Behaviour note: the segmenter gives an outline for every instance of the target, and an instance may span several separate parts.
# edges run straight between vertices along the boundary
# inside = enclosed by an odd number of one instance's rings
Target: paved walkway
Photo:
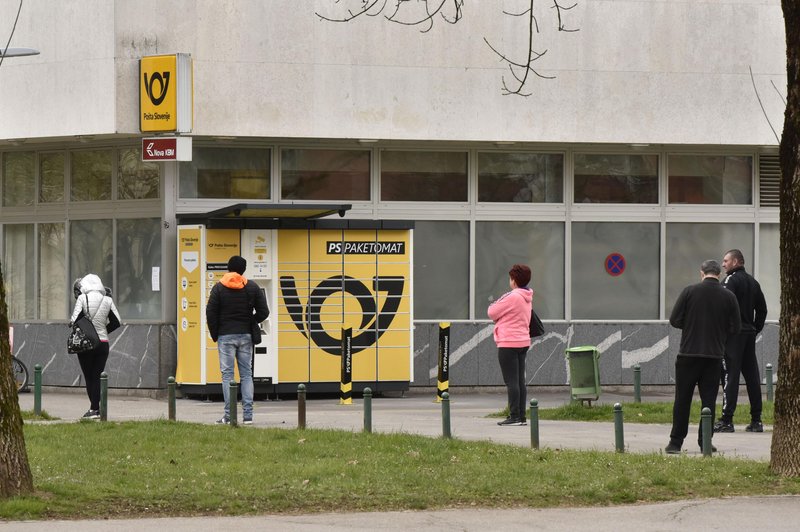
[[[601,532],[622,530],[655,531],[683,529],[706,530],[796,530],[800,519],[800,497],[746,497],[597,508],[516,509],[465,509],[438,511],[378,512],[372,513],[175,518],[102,521],[48,521],[46,527],[53,531],[183,531],[230,529],[305,531],[330,530],[438,530],[445,528],[471,531],[498,530],[566,530],[589,529]],[[451,427],[454,438],[489,441],[524,446],[530,446],[530,427],[498,427],[495,419],[486,416],[505,407],[505,393],[483,393],[454,390],[451,403]],[[433,394],[412,393],[404,397],[373,398],[373,429],[377,432],[404,432],[436,437],[442,434],[441,406],[433,401]],[[615,450],[613,423],[594,423],[542,421],[540,425],[540,446],[549,448]],[[307,408],[307,427],[361,431],[363,426],[363,401],[357,398],[352,406],[341,406],[336,399],[310,399]],[[763,434],[744,433],[742,428],[734,434],[716,434],[713,440],[722,455],[768,461],[772,432],[769,426]],[[109,421],[158,419],[168,417],[166,400],[118,395],[112,392],[108,400]],[[624,428],[627,452],[659,452],[668,441],[669,426],[627,423]],[[293,400],[256,402],[254,427],[294,428],[297,424],[297,402]],[[78,419],[87,408],[85,394],[49,389],[42,396],[42,409],[66,422]],[[223,403],[180,398],[177,402],[178,420],[211,424],[220,417]],[[561,405],[569,400],[567,388],[545,388],[532,391],[542,407]],[[0,522],[0,530],[41,531],[42,522]],[[644,401],[671,401],[671,389],[645,393]],[[606,403],[631,402],[631,395],[605,392],[601,400]],[[33,394],[22,394],[20,404],[23,409],[33,409]],[[686,454],[699,457],[699,449],[689,444]],[[687,443],[693,443],[697,425],[692,425]]]
[[[502,409],[506,401],[504,393],[460,392],[454,388],[451,398],[451,430],[453,437],[466,440],[482,440],[526,446],[530,446],[530,427],[498,427],[495,419],[485,417]],[[433,401],[434,394],[412,393],[402,397],[373,398],[373,431],[378,432],[403,432],[435,437],[442,434],[441,406]],[[540,421],[540,446],[549,448],[615,450],[614,422]],[[307,427],[312,428],[328,428],[357,431],[363,429],[363,402],[359,397],[349,406],[338,405],[338,399],[311,399],[307,400]],[[714,435],[714,443],[722,456],[769,460],[772,427],[767,426],[763,434],[745,433],[742,426],[736,433]],[[108,399],[109,420],[133,420],[167,418],[167,400],[116,395],[112,393]],[[670,426],[662,424],[642,424],[628,423],[623,426],[627,452],[660,452],[668,442]],[[253,427],[273,427],[292,428],[297,426],[297,400],[256,401]],[[89,408],[84,394],[46,391],[42,396],[42,408],[50,414],[65,420],[76,420]],[[207,402],[194,399],[178,399],[176,408],[178,420],[211,424],[222,415],[222,401]],[[568,388],[535,389],[531,396],[537,398],[541,408],[556,406],[569,401]],[[684,449],[688,455],[701,455],[696,442],[697,425],[691,425]],[[646,401],[671,401],[671,391],[650,392],[642,398]],[[604,393],[602,403],[631,402],[631,395]],[[22,409],[33,409],[33,393],[19,396]]]

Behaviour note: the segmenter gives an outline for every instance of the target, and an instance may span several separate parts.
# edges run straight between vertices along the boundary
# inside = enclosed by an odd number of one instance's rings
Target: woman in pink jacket
[[[497,424],[502,426],[517,425],[526,425],[526,405],[527,397],[525,371],[527,352],[530,346],[529,328],[531,316],[533,291],[527,286],[531,278],[531,269],[525,265],[515,264],[509,272],[509,285],[511,289],[488,307],[488,314],[495,324],[494,331],[494,338],[498,348],[498,358],[502,374],[507,390],[508,397],[509,417]]]

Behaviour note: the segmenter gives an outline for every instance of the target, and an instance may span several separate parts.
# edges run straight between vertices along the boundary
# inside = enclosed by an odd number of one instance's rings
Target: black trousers
[[[526,417],[526,408],[527,394],[525,373],[526,361],[526,355],[529,347],[515,348],[510,348],[500,347],[498,350],[498,358],[503,379],[507,389],[509,413],[510,418],[523,419]]]
[[[712,420],[715,413],[715,404],[719,387],[721,364],[720,359],[698,357],[678,356],[676,362],[675,387],[675,397],[673,409],[673,423],[670,435],[670,442],[676,445],[681,446],[688,433],[688,428],[692,398],[695,386],[698,386],[702,407],[708,407],[712,413]],[[698,431],[698,443],[702,442],[702,425]]]
[[[726,351],[724,359],[722,381],[723,393],[722,412],[721,419],[731,423],[737,406],[738,399],[740,375],[744,377],[750,404],[751,420],[756,421],[761,421],[762,405],[762,398],[760,374],[755,349],[756,335],[744,333],[730,336],[726,344]]]
[[[99,410],[100,406],[100,380],[101,374],[104,370],[109,354],[109,346],[108,342],[100,342],[100,344],[96,349],[82,353],[78,353],[78,360],[86,382],[86,389],[90,402],[90,410]]]

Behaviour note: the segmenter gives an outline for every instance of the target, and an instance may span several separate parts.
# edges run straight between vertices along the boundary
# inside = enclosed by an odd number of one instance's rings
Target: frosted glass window
[[[35,152],[9,152],[2,155],[2,166],[3,206],[20,206],[33,205],[34,201],[35,181]]]
[[[65,154],[62,152],[54,153],[41,153],[39,156],[39,203],[60,203],[64,201],[65,176]]]
[[[658,203],[658,155],[628,155],[574,154],[574,203],[600,203],[651,204]]]
[[[381,153],[381,201],[418,201],[467,202],[467,154],[463,152],[433,152],[387,151]]]
[[[759,270],[757,278],[765,296],[768,309],[768,320],[778,320],[780,316],[780,279],[780,241],[779,224],[761,224],[759,238]],[[753,274],[746,257],[746,268]]]
[[[34,262],[34,224],[5,224],[4,229],[4,258],[2,266],[2,270],[6,293],[6,300],[9,320],[34,319],[35,306],[34,291],[35,279],[34,271],[31,266]]]
[[[270,199],[270,151],[266,149],[218,148],[193,148],[193,161],[180,163],[179,169],[180,177],[180,198],[258,199]]]
[[[154,162],[145,162],[141,160],[141,148],[131,148],[119,150],[119,162],[117,191],[118,199],[157,199],[160,195],[160,181],[159,164]]]
[[[577,222],[572,224],[572,317],[576,319],[626,320],[659,319],[659,278],[660,270],[659,223],[619,223]]]
[[[370,152],[366,150],[291,149],[284,149],[281,153],[281,182],[282,198],[287,199],[318,200],[344,200],[353,201],[370,199]]]
[[[700,282],[700,265],[704,260],[713,259],[721,263],[725,252],[730,249],[737,248],[743,252],[748,270],[753,260],[754,238],[752,225],[743,223],[668,223],[666,231],[666,289],[665,298],[666,316],[670,315],[675,302],[680,293],[687,285]]]
[[[534,290],[534,307],[543,319],[564,319],[564,224],[560,222],[477,222],[476,227],[475,306],[474,313],[476,319],[488,319],[486,312],[490,303],[509,290],[508,271],[514,263],[527,264],[532,270],[532,278],[529,286]]]
[[[68,290],[71,295],[71,281],[67,277],[65,247],[66,243],[65,234],[65,223],[38,223],[38,232],[39,265],[38,269],[39,289],[38,302],[40,319],[67,319]]]
[[[113,150],[93,150],[91,151],[77,151],[71,153],[71,201],[88,201],[111,200],[111,189],[113,166]]]
[[[71,283],[75,278],[82,277],[89,273],[97,274],[106,286],[112,286],[113,280],[113,256],[112,220],[107,219],[98,220],[79,220],[70,222],[70,248],[69,252],[70,266],[69,284],[71,292]]]
[[[459,319],[467,319],[469,310],[469,222],[450,222],[416,221],[414,232],[414,319],[434,319],[438,320]]]
[[[156,320],[161,318],[161,292],[153,290],[152,281],[153,267],[161,267],[161,234],[160,219],[151,218],[147,219],[117,219],[117,277],[115,303],[124,319],[152,319]],[[105,284],[111,283],[110,278]]]
[[[669,175],[669,202],[689,204],[732,204],[751,205],[752,199],[753,158],[748,156],[668,155]]]
[[[563,154],[511,153],[486,152],[478,154],[478,201],[483,202],[555,203],[563,203]]]

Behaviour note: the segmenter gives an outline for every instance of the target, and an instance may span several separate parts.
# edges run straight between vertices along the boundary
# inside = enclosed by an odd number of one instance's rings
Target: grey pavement
[[[776,530],[795,530],[800,519],[800,497],[755,497],[673,502],[661,504],[593,508],[541,509],[464,509],[439,511],[296,515],[275,515],[252,517],[210,517],[91,521],[49,521],[46,526],[55,530],[180,530],[228,529],[243,526],[258,530],[355,530],[381,528],[389,530],[454,528],[464,530],[511,529],[560,530],[590,527],[594,530],[671,530],[682,526],[711,530],[738,530],[766,527]],[[523,446],[530,446],[530,427],[498,427],[495,418],[485,417],[505,407],[505,392],[451,389],[451,425],[453,437],[466,440],[480,440]],[[401,432],[437,437],[442,435],[441,405],[435,402],[435,390],[373,398],[373,431],[378,432]],[[614,423],[540,421],[540,445],[545,448],[615,450]],[[363,401],[357,397],[350,406],[339,405],[336,398],[312,398],[307,401],[307,427],[360,431],[363,427]],[[108,421],[160,419],[167,417],[167,400],[118,394],[111,390],[108,399]],[[772,434],[770,426],[761,434],[746,433],[740,426],[736,433],[715,435],[714,442],[724,456],[768,461]],[[255,401],[253,428],[293,428],[297,426],[297,400],[290,399]],[[88,407],[85,395],[74,390],[46,389],[42,395],[42,408],[65,423],[77,420]],[[624,432],[626,452],[660,452],[668,440],[670,426],[626,423]],[[177,420],[211,424],[222,415],[222,401],[209,402],[195,399],[177,399]],[[568,387],[545,387],[531,390],[529,397],[538,399],[540,407],[556,406],[569,401]],[[643,401],[672,400],[672,387],[655,387],[643,390]],[[630,390],[604,391],[601,403],[631,402]],[[42,522],[0,522],[0,530],[32,530],[41,528]],[[694,444],[697,425],[691,425],[683,453],[701,459],[699,448]],[[33,409],[33,393],[20,395],[20,406],[27,410]]]

